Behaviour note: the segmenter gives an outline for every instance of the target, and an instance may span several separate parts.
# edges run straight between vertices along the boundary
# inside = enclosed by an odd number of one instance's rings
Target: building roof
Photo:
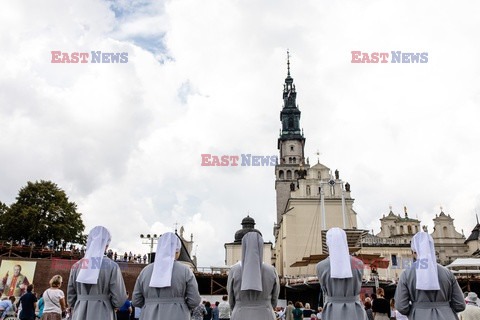
[[[466,243],[470,241],[477,240],[479,239],[480,231],[480,225],[478,222],[477,224],[473,230],[472,231],[470,235],[465,242]]]
[[[454,268],[460,268],[473,267],[480,268],[480,258],[457,258],[457,259],[447,266],[447,268],[451,269]]]

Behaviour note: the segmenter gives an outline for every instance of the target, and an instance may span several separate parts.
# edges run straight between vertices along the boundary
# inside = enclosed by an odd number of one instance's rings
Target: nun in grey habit
[[[322,320],[336,320],[340,319],[357,320],[366,320],[367,316],[359,297],[361,289],[363,272],[363,263],[359,260],[349,255],[348,245],[345,231],[339,228],[331,228],[327,233],[326,238],[329,254],[328,258],[318,263],[316,269],[319,282],[323,291],[324,305],[322,315]]]
[[[122,306],[127,298],[124,282],[121,271],[116,263],[104,255],[111,238],[109,231],[105,227],[97,226],[90,231],[87,241],[87,246],[84,258],[72,266],[70,273],[67,291],[67,298],[68,304],[73,310],[72,320],[77,320],[94,319],[111,320],[116,319],[114,308],[118,308]]]
[[[242,240],[242,261],[232,266],[228,276],[227,287],[230,307],[233,311],[230,320],[250,320],[254,319],[271,320],[275,319],[273,308],[275,308],[277,304],[280,287],[278,277],[274,267],[263,263],[263,239],[259,233],[255,232],[250,232],[245,234]]]
[[[190,315],[191,311],[200,304],[201,300],[198,290],[197,282],[193,273],[188,266],[176,261],[179,257],[181,246],[180,240],[176,234],[168,232],[159,237],[155,258],[155,262],[145,267],[137,278],[132,297],[133,306],[142,308],[140,315],[140,320],[183,320],[190,319]]]
[[[446,268],[436,263],[436,258],[433,239],[428,233],[422,231],[416,234],[412,239],[411,246],[416,261],[410,268],[405,270],[401,275],[396,289],[395,298],[395,308],[401,313],[408,316],[410,320],[422,319],[441,320],[449,320],[458,319],[457,313],[463,311],[466,306],[462,292],[452,272]]]

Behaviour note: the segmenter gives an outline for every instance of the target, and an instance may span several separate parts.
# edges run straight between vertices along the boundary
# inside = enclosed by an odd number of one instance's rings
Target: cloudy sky
[[[201,167],[201,154],[228,155],[276,155],[282,102],[282,87],[286,74],[286,50],[290,48],[292,74],[296,84],[306,142],[306,155],[315,163],[319,149],[321,162],[339,173],[351,186],[360,228],[379,230],[379,218],[388,211],[389,204],[397,214],[407,205],[409,213],[431,227],[440,206],[454,218],[458,232],[463,228],[467,237],[475,223],[475,213],[480,210],[480,127],[479,4],[475,1],[262,1],[178,0],[170,1],[7,1],[0,12],[0,150],[0,201],[11,204],[20,188],[28,181],[53,180],[77,203],[88,229],[99,224],[107,226],[113,234],[112,247],[120,251],[146,252],[149,248],[140,242],[139,234],[172,231],[178,221],[188,235],[193,232],[199,266],[224,265],[224,242],[231,242],[242,218],[250,213],[267,240],[273,241],[272,228],[276,215],[273,167]],[[351,51],[428,53],[428,64],[351,64]],[[128,53],[128,64],[51,63],[51,51]]]

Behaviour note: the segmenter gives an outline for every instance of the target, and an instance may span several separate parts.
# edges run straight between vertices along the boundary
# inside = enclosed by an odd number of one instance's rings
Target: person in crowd
[[[37,318],[41,319],[40,318],[42,317],[44,309],[44,303],[43,294],[42,294],[39,299],[37,305],[38,311]]]
[[[478,306],[478,297],[476,293],[474,292],[469,292],[465,299],[466,303],[466,307],[464,311],[463,311],[458,314],[459,320],[479,320],[480,318],[480,309]]]
[[[300,320],[304,318],[303,316],[302,305],[301,303],[297,301],[294,306],[295,307],[292,312],[293,318],[293,320]]]
[[[374,314],[374,319],[377,320],[389,320],[390,318],[390,305],[389,301],[384,298],[384,291],[382,288],[378,288],[376,292],[377,297],[373,303],[372,306],[372,310]]]
[[[129,320],[130,316],[132,312],[132,304],[128,298],[129,294],[128,290],[126,293],[127,298],[122,306],[117,311],[117,320]]]
[[[229,320],[230,318],[230,312],[231,312],[229,303],[228,302],[228,296],[226,295],[225,294],[222,298],[222,302],[218,305],[219,317],[220,320]]]
[[[133,319],[135,320],[139,320],[141,313],[141,308],[137,307],[134,307],[134,314]]]
[[[207,301],[204,301],[201,303],[192,310],[192,320],[203,320],[204,315],[207,313],[205,306],[206,302]]]
[[[463,311],[466,306],[462,292],[452,272],[446,268],[436,263],[436,257],[433,239],[428,233],[423,231],[417,233],[412,239],[411,246],[414,258],[416,261],[412,267],[403,271],[400,277],[395,294],[395,307],[401,314],[408,315],[408,319],[413,320],[423,319],[440,320],[449,320],[456,319],[456,313]]]
[[[318,307],[316,316],[318,317],[316,318],[321,320],[322,319],[322,315],[323,309],[322,307]]]
[[[314,310],[312,310],[309,303],[306,303],[304,308],[303,310],[303,314],[304,318],[310,318],[313,313],[314,315]]]
[[[35,311],[37,303],[37,299],[34,293],[33,292],[34,288],[34,284],[29,284],[27,287],[27,292],[21,296],[18,302],[21,306],[21,310],[19,314],[19,319],[22,320],[34,320],[35,318]]]
[[[395,299],[393,298],[391,299],[390,300],[390,306],[391,310],[390,315],[391,313],[391,317],[390,319],[394,318],[397,320],[408,320],[408,318],[404,315],[403,315],[399,312],[396,309],[394,305],[395,303]]]
[[[115,319],[115,314],[114,309],[119,308],[124,304],[126,297],[125,293],[126,291],[124,282],[121,271],[117,263],[105,256],[105,252],[108,248],[111,238],[110,232],[104,226],[96,226],[90,231],[87,241],[87,246],[84,258],[80,260],[75,264],[71,268],[67,291],[67,296],[68,304],[72,309],[72,320],[98,319],[107,320],[111,320]]]
[[[263,246],[264,242],[262,236],[256,232],[247,232],[242,239],[242,258],[241,262],[233,265],[229,273],[227,283],[227,288],[230,306],[232,310],[231,320],[249,320],[254,319],[271,320],[275,320],[274,308],[276,307],[280,288],[278,276],[274,267],[263,263]]]
[[[132,296],[132,301],[134,306],[143,308],[139,319],[144,320],[150,320],[157,319],[160,313],[170,320],[181,320],[189,318],[191,310],[198,306],[201,300],[198,290],[198,284],[192,271],[185,265],[176,261],[180,257],[181,243],[179,238],[175,233],[167,232],[159,238],[154,262],[145,267],[137,278]]]
[[[212,320],[219,320],[219,312],[218,307],[220,303],[221,302],[217,301],[215,302],[215,306],[212,311]]]
[[[212,318],[212,311],[211,304],[208,300],[205,304],[206,313],[203,318],[203,320],[211,320]]]
[[[277,312],[277,319],[285,320],[285,309],[284,307],[280,307],[278,311]]]
[[[294,306],[292,301],[288,301],[287,306],[285,312],[285,320],[293,320],[293,315],[292,311],[294,310]]]
[[[374,320],[373,312],[372,310],[372,306],[371,302],[369,298],[367,298],[364,304],[365,310],[367,315],[367,319],[370,320]]]
[[[324,302],[322,318],[326,320],[335,319],[362,320],[367,316],[359,297],[362,283],[363,269],[363,262],[360,260],[349,255],[347,240],[345,231],[339,228],[331,228],[327,233],[326,238],[329,251],[329,257],[318,263],[316,269],[319,282],[323,291]]]
[[[50,283],[50,288],[44,291],[42,296],[44,304],[41,320],[62,320],[62,313],[66,311],[65,297],[63,292],[60,288],[62,284],[63,280],[60,275],[56,275],[51,278]]]
[[[16,298],[14,296],[10,296],[6,299],[4,299],[0,301],[0,320],[2,320],[6,317],[10,316],[15,315],[15,302]]]

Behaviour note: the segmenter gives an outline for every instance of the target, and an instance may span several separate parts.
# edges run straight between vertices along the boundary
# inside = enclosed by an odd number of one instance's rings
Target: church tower
[[[276,178],[275,183],[277,206],[277,227],[280,222],[288,200],[290,196],[290,192],[295,190],[296,181],[306,168],[304,154],[305,139],[300,124],[300,119],[301,113],[296,102],[296,88],[290,73],[290,66],[289,55],[287,51],[287,76],[285,80],[283,92],[283,107],[280,113],[280,118],[282,126],[277,146],[279,151],[279,161],[275,169]]]

